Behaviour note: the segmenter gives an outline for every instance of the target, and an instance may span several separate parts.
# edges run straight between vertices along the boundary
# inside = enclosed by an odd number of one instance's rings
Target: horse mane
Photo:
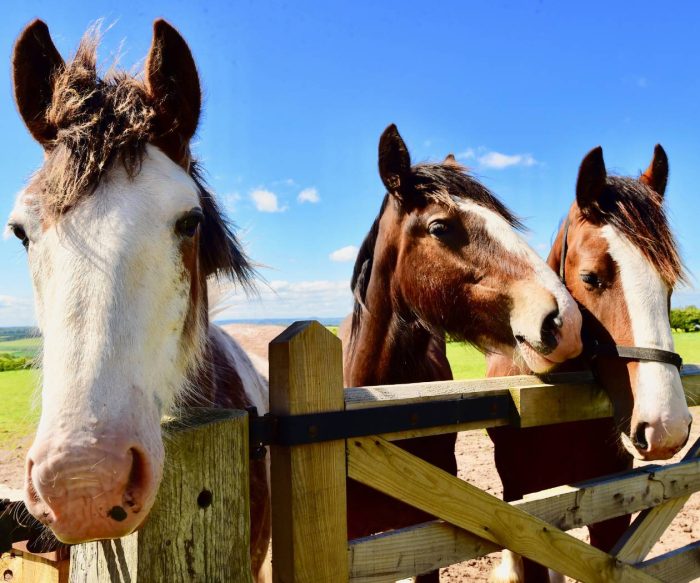
[[[199,165],[196,161],[192,161],[190,168],[190,174],[198,188],[200,203],[204,216],[204,222],[200,237],[199,255],[202,268],[207,275],[213,274],[217,277],[237,281],[247,293],[254,291],[254,280],[257,273],[255,267],[248,257],[234,232],[234,225],[220,209],[215,197],[210,193],[202,177]]]
[[[148,95],[144,81],[125,72],[111,69],[102,77],[97,73],[98,30],[93,28],[84,34],[73,59],[55,73],[53,80],[54,91],[51,104],[46,114],[48,123],[57,128],[56,137],[46,145],[46,160],[31,182],[31,189],[38,193],[42,208],[49,217],[56,217],[68,211],[85,197],[93,195],[102,178],[118,162],[131,178],[140,171],[147,145],[155,133],[156,111]],[[224,216],[206,185],[198,165],[194,160],[190,160],[188,171],[198,188],[201,205],[205,218],[200,240],[200,263],[205,274],[227,277],[237,281],[245,288],[252,289],[255,271],[233,232],[232,226]]]
[[[499,214],[515,229],[524,230],[523,224],[507,207],[500,202],[490,190],[469,174],[466,167],[453,161],[449,163],[421,163],[411,167],[411,179],[409,187],[413,190],[413,194],[435,202],[449,206],[454,206],[453,197],[466,200],[471,200]],[[392,196],[386,192],[379,212],[359,249],[354,268],[350,286],[354,299],[351,332],[351,340],[355,338],[360,326],[371,276],[380,221]],[[410,198],[411,194],[403,196]]]
[[[593,222],[602,225],[608,224],[617,230],[642,252],[643,256],[652,264],[666,283],[672,288],[679,282],[685,281],[686,277],[676,242],[669,225],[663,204],[663,197],[651,188],[634,178],[608,175],[607,180],[607,187],[604,192],[585,209],[584,216]]]

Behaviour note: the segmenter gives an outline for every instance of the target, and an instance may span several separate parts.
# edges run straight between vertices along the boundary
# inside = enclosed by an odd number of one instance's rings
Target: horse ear
[[[442,164],[455,166],[459,165],[453,153],[449,153],[445,158]]]
[[[56,138],[56,128],[48,122],[46,114],[52,103],[53,91],[53,79],[56,73],[64,68],[64,61],[53,43],[47,26],[42,20],[35,20],[23,30],[15,44],[12,60],[14,93],[19,112],[33,137],[45,148]]]
[[[577,182],[576,191],[576,197],[579,208],[583,210],[589,208],[591,204],[599,198],[605,188],[607,174],[603,157],[603,152],[602,147],[598,146],[589,152],[584,158],[580,166]]]
[[[409,152],[395,125],[391,124],[385,129],[380,138],[379,147],[379,172],[382,180],[388,192],[392,194],[400,194],[402,189],[407,186],[407,180],[410,175],[411,163]]]
[[[146,63],[146,88],[156,112],[153,142],[160,147],[174,160],[179,163],[185,162],[189,156],[189,143],[197,128],[201,107],[201,92],[198,74],[190,49],[178,31],[163,19],[159,19],[154,22],[152,43]]]
[[[664,150],[660,144],[657,144],[654,149],[654,153],[653,158],[648,168],[640,177],[640,181],[650,187],[663,198],[665,192],[668,178],[669,169],[668,158]]]

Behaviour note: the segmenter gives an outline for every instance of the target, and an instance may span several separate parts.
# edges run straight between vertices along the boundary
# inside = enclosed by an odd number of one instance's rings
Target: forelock
[[[634,245],[654,267],[667,284],[672,288],[680,281],[685,279],[683,266],[675,239],[669,225],[663,203],[663,197],[648,186],[633,178],[608,175],[607,186],[599,198],[592,203],[583,213],[585,218],[596,224],[602,225],[609,224]]]
[[[50,215],[62,214],[76,204],[81,197],[90,195],[106,172],[116,162],[122,163],[131,177],[138,172],[152,129],[155,112],[149,101],[143,82],[123,72],[111,71],[102,78],[98,74],[96,53],[99,40],[99,34],[93,29],[84,35],[74,58],[55,74],[53,81],[54,92],[51,105],[47,111],[47,122],[57,129],[55,139],[45,145],[47,155],[43,166],[35,175],[30,186],[41,198],[44,209]]]

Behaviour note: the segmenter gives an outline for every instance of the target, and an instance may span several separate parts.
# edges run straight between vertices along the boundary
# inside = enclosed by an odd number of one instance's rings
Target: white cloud
[[[533,156],[529,154],[519,154],[509,155],[493,151],[491,151],[479,156],[478,159],[480,166],[493,169],[503,169],[514,166],[523,166],[528,167],[537,164],[537,162]]]
[[[331,317],[342,317],[350,312],[352,305],[352,298],[349,281],[316,280],[293,282],[282,280],[277,280],[266,283],[258,283],[259,295],[250,298],[241,290],[237,289],[227,294],[216,311],[216,320],[239,319]]]
[[[306,203],[306,202],[314,204],[320,202],[320,197],[316,188],[305,188],[298,194],[297,201],[300,203]]]
[[[475,155],[475,151],[473,148],[469,148],[464,151],[456,154],[455,155],[456,159],[461,160],[469,160],[474,158],[476,154]]]
[[[253,201],[257,210],[261,212],[273,213],[286,211],[287,207],[280,207],[277,195],[269,190],[261,189],[257,189],[251,192],[250,197]]]
[[[330,261],[339,262],[347,262],[354,261],[356,257],[358,252],[358,248],[353,245],[349,245],[336,250],[329,254]]]
[[[499,170],[514,166],[521,166],[528,167],[538,164],[537,160],[530,154],[519,154],[509,155],[494,151],[490,151],[482,146],[478,148],[468,148],[462,152],[458,152],[455,156],[458,160],[468,161],[469,160],[475,160],[480,167]]]
[[[34,325],[36,321],[34,313],[34,308],[32,298],[24,298],[5,295],[0,295],[0,326],[21,326]]]

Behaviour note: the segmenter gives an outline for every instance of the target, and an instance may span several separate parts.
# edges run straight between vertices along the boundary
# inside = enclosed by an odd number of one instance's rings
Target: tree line
[[[0,353],[0,372],[19,370],[29,368],[31,368],[33,364],[33,359],[31,358],[21,356],[17,356],[7,353]]]
[[[700,309],[695,306],[686,306],[688,307],[671,309],[670,314],[670,324],[672,329],[677,330],[681,330],[687,332],[691,332],[700,331]]]

